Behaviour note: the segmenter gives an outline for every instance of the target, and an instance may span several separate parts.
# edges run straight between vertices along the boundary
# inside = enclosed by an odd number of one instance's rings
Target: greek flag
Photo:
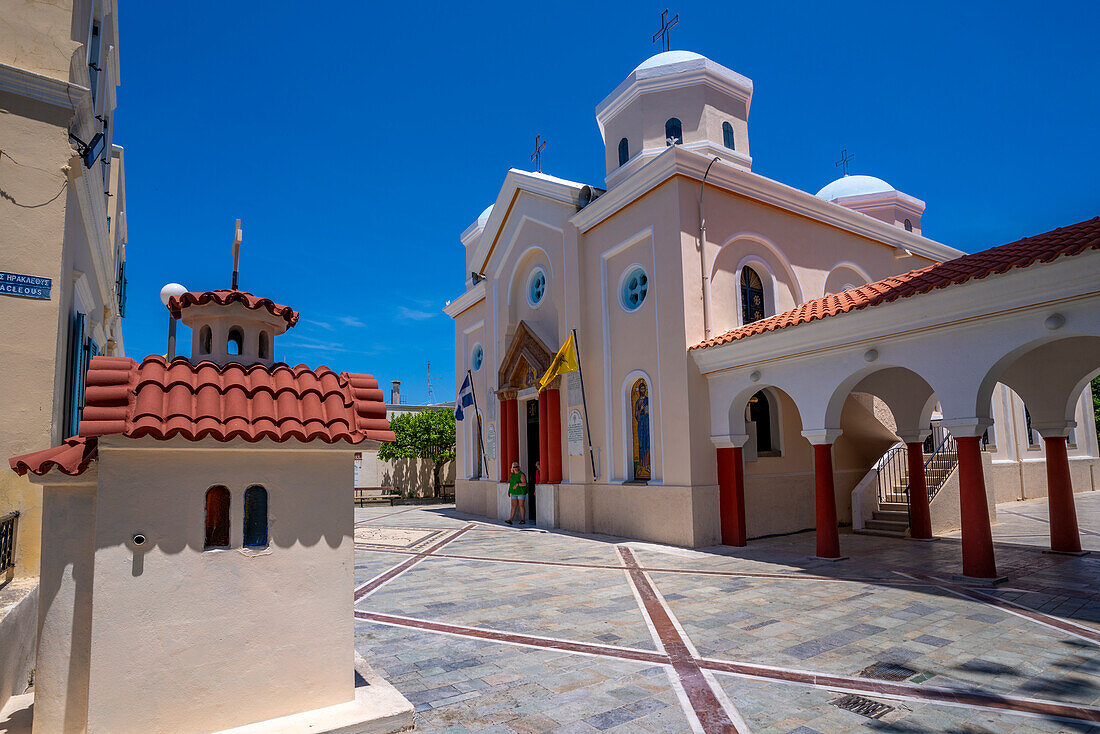
[[[456,405],[454,413],[456,421],[460,421],[464,419],[463,408],[473,406],[474,402],[474,398],[470,375],[468,373],[456,398]]]

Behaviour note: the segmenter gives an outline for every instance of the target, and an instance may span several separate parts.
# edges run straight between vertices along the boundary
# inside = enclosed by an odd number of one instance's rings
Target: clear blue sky
[[[157,297],[162,284],[177,280],[195,291],[230,287],[232,220],[244,220],[241,287],[299,309],[300,324],[277,341],[277,356],[285,361],[375,374],[384,384],[399,378],[410,403],[426,399],[426,362],[431,359],[437,400],[453,399],[453,325],[440,308],[462,292],[465,273],[459,234],[492,202],[509,167],[527,168],[536,132],[548,140],[543,169],[562,178],[603,185],[603,154],[593,107],[641,61],[659,49],[649,43],[665,5],[635,3],[462,3],[120,2],[122,78],[114,139],[127,150],[129,304],[124,326],[128,356],[165,352],[167,316]],[[923,231],[931,238],[971,252],[1100,214],[1097,71],[1100,2],[1029,2],[727,2],[679,2],[671,46],[700,52],[755,81],[749,131],[755,172],[813,193],[834,177],[841,147],[855,153],[851,172],[875,175],[927,202]]]

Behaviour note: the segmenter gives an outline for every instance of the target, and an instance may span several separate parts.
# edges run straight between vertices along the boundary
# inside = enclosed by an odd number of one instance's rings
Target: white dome
[[[490,204],[479,216],[476,221],[480,224],[483,224],[487,221],[491,214],[494,208],[494,204]]]
[[[865,175],[847,175],[830,183],[821,189],[816,195],[820,199],[831,201],[837,198],[896,191],[891,185],[879,178]]]
[[[650,69],[692,61],[706,61],[707,59],[701,55],[693,52],[678,50],[659,53],[649,58],[644,61],[634,69],[635,72]]]

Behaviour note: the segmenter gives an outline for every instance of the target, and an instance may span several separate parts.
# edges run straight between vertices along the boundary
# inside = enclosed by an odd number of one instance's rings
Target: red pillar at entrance
[[[840,558],[840,553],[833,471],[831,452],[832,444],[814,444],[815,495],[816,499],[816,555],[821,558]]]
[[[561,423],[560,393],[558,389],[547,389],[546,393],[547,403],[547,432],[548,438],[547,455],[542,464],[548,475],[548,483],[559,484],[562,480],[562,446]]]
[[[500,459],[500,482],[508,482],[510,478],[511,463],[518,459],[518,427],[516,418],[517,404],[516,398],[500,400],[500,435],[498,439]]]
[[[720,508],[721,540],[723,544],[741,547],[747,544],[746,521],[744,498],[743,451],[741,446],[717,448],[717,459]]]
[[[993,579],[997,575],[981,458],[979,436],[956,437],[958,454],[958,471],[960,487],[960,508],[962,532],[963,574],[968,577]]]
[[[1048,486],[1049,528],[1052,551],[1068,553],[1081,553],[1081,546],[1067,452],[1067,438],[1063,436],[1044,437]]]
[[[909,487],[908,488],[910,532],[912,538],[921,539],[932,539],[932,535],[929,502],[924,466],[923,442],[918,442],[906,443],[907,449]]]
[[[539,471],[535,481],[539,483],[547,483],[548,476],[548,446],[549,428],[547,412],[547,398],[546,391],[542,390],[538,395],[539,431]]]

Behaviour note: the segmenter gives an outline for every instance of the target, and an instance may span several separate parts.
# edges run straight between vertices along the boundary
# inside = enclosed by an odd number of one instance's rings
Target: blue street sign
[[[48,278],[4,272],[0,272],[0,294],[19,296],[30,298],[50,300],[52,280]]]

